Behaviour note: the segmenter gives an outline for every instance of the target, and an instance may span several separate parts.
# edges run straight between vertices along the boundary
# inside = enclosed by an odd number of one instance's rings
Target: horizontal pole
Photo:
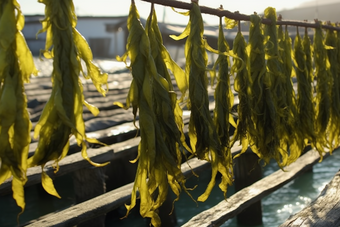
[[[250,16],[248,15],[242,14],[238,12],[232,12],[218,8],[212,8],[204,6],[200,6],[201,12],[201,13],[218,16],[219,17],[225,17],[239,21],[250,21]],[[276,22],[277,25],[282,25],[302,27],[315,28],[321,27],[325,29],[340,31],[340,27],[336,27],[329,25],[320,25],[318,20],[316,19],[314,23],[303,21],[299,21],[281,20]],[[140,0],[142,1],[156,4],[175,8],[182,9],[190,10],[191,8],[191,4],[193,3],[188,3],[180,1],[174,0]],[[270,19],[262,18],[262,23],[264,24],[268,24],[272,23]]]

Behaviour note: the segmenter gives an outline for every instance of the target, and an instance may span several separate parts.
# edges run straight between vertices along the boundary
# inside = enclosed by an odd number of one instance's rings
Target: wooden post
[[[262,171],[261,167],[258,162],[259,160],[257,155],[255,154],[248,147],[248,150],[238,158],[234,159],[235,165],[234,176],[235,174],[235,181],[234,183],[235,187],[235,191],[239,191],[244,188],[249,186],[262,178]],[[237,220],[239,224],[249,226],[262,225],[262,208],[261,201],[259,201],[244,210],[237,216]]]
[[[73,174],[73,180],[74,188],[76,199],[76,203],[80,203],[105,193],[106,192],[105,177],[105,167],[90,167],[75,171]],[[105,227],[105,218],[106,214],[104,214],[92,219],[84,222],[77,225],[77,227]]]
[[[137,148],[136,151],[122,157],[111,162],[111,164],[107,166],[106,174],[108,178],[107,179],[107,190],[109,191],[130,183],[134,181],[137,169],[138,163],[130,163],[130,161],[135,159],[137,155]],[[172,210],[173,200],[171,197],[170,188],[166,200],[159,209],[159,215],[161,219],[162,223],[162,227],[171,227],[176,226],[177,222],[175,210],[170,214],[171,210]],[[150,226],[150,221],[148,218],[145,225]],[[111,213],[107,213],[108,217],[113,216],[114,211]],[[157,196],[157,190],[154,195]]]
[[[175,211],[175,207],[173,207],[173,203],[173,199],[170,192],[171,189],[169,187],[169,189],[166,200],[164,202],[160,207],[158,210],[158,214],[160,218],[162,223],[162,227],[172,227],[177,226],[177,219]],[[151,226],[151,220],[149,217],[147,220],[146,226]],[[154,199],[156,199],[158,194],[158,190],[156,190],[154,194]]]
[[[159,209],[159,215],[161,219],[162,223],[162,227],[172,227],[177,226],[177,219],[175,211],[175,207],[174,209],[173,206],[173,199],[170,192],[171,189],[169,189],[169,191],[167,195],[167,199],[166,200]],[[171,209],[173,208],[173,210]]]

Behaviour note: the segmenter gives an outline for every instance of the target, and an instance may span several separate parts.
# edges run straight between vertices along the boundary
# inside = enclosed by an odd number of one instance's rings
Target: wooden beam
[[[64,210],[48,215],[41,219],[36,221],[31,221],[27,227],[37,227],[44,226],[65,227],[74,226],[78,224],[91,219],[118,208],[124,204],[129,202],[133,186],[133,182],[124,186],[106,193],[84,202],[73,206]],[[185,175],[188,176],[192,174],[192,170],[196,172],[202,171],[210,167],[207,161],[198,160],[197,158],[190,160],[186,163],[182,164],[182,169]]]
[[[124,141],[104,147],[92,149],[90,147],[87,152],[92,161],[101,163],[120,158],[123,155],[128,153],[121,152],[125,150],[128,152],[132,152],[136,150],[141,137],[137,137],[127,140],[125,134],[135,134],[137,130],[131,121],[126,123],[98,131],[87,133],[87,136],[91,138],[96,138],[100,141],[106,142],[108,140],[115,138],[119,141]],[[83,159],[79,152],[67,156],[59,162],[59,171],[54,174],[54,169],[52,166],[53,162],[48,162],[45,167],[45,170],[52,179],[66,174],[79,169],[91,166],[87,161]],[[27,177],[28,179],[25,185],[27,187],[41,182],[41,167],[34,167],[27,170]],[[0,185],[0,196],[11,193],[11,186],[12,178],[10,178]],[[184,111],[183,118],[183,123],[187,125],[189,123],[190,111]],[[213,110],[215,103],[210,101],[208,109]],[[71,138],[70,142],[71,146],[76,146],[75,138]],[[234,103],[238,105],[238,97],[236,94]],[[30,145],[33,149],[36,143]],[[140,121],[136,120],[136,125],[138,125]],[[186,128],[185,132],[187,132]]]
[[[117,208],[129,202],[133,186],[133,182],[124,186],[106,193],[84,202],[73,206],[62,211],[50,214],[36,220],[30,221],[28,227],[36,227],[45,226],[48,222],[48,226],[61,227],[67,227],[76,225],[80,223],[94,218]],[[183,174],[187,177],[191,175],[193,171],[196,173],[202,172],[210,167],[209,163],[203,160],[198,160],[197,158],[193,158],[187,162],[183,163],[181,167]],[[232,149],[232,154],[238,154],[241,150],[241,146],[235,145]]]
[[[98,163],[102,163],[119,158],[123,155],[134,151],[135,148],[136,150],[139,143],[140,139],[139,137],[109,146],[102,147],[94,149],[88,149],[88,155],[91,160]],[[80,169],[92,166],[90,163],[81,156],[80,152],[67,156],[59,162],[59,171],[54,174],[53,162],[48,162],[44,169],[49,176],[53,179],[56,177],[64,175]],[[32,167],[27,170],[27,177],[28,179],[25,185],[27,187],[41,182],[41,167],[39,166],[37,167]],[[12,177],[0,185],[0,196],[2,195],[11,193],[11,189]]]
[[[295,162],[286,168],[285,171],[279,170],[246,188],[236,193],[226,200],[221,202],[212,208],[200,213],[192,218],[185,224],[182,226],[193,227],[213,226],[215,227],[221,225],[229,219],[235,216],[248,207],[284,185],[303,173],[312,168],[312,166],[320,160],[318,152],[314,150],[311,150],[303,155]],[[325,158],[330,155],[327,152],[324,157]]]
[[[67,227],[74,226],[78,224],[97,217],[108,212],[108,211],[116,209],[126,202],[130,199],[133,183],[131,183],[112,191],[96,197],[95,198],[79,204],[73,206],[67,209],[48,215],[41,219],[37,221],[33,220],[29,222],[32,223],[24,226],[37,227],[45,226],[56,227]]]
[[[328,183],[317,198],[308,206],[298,213],[290,217],[287,221],[283,223],[280,227],[298,227],[302,226],[315,227],[339,227],[340,225],[340,171],[336,173],[336,174],[330,183]]]

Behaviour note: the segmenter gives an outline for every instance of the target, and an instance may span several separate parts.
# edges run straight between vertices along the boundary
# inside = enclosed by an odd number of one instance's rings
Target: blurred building
[[[76,29],[83,35],[89,44],[93,53],[94,57],[99,58],[106,58],[113,57],[117,55],[122,55],[125,51],[126,39],[128,35],[126,25],[127,16],[119,17],[78,17]],[[40,21],[45,17],[41,15],[34,15],[32,16],[25,16],[25,26],[22,31],[24,35],[28,45],[34,55],[38,55],[41,49],[44,49],[45,45],[46,38],[46,34],[44,33],[37,35],[38,31],[42,28]]]
[[[115,17],[106,17],[78,16],[77,28],[85,38],[89,44],[95,58],[113,58],[117,55],[121,55],[125,52],[126,46],[126,41],[128,36],[127,23],[127,16]],[[284,20],[305,20],[312,21],[316,18],[322,21],[329,21],[336,22],[340,21],[340,15],[337,10],[340,9],[340,1],[330,0],[325,0],[321,1],[312,1],[294,9],[282,10],[276,13],[281,14]],[[44,49],[45,43],[45,33],[36,35],[41,28],[41,20],[45,17],[42,15],[28,15],[24,17],[26,21],[23,32],[29,47],[34,55],[38,55],[41,49]],[[169,35],[179,35],[184,31],[185,25],[168,24],[159,22],[159,27],[162,34],[164,44],[167,48],[173,58],[177,61],[185,61],[183,48],[185,40],[174,41]],[[218,26],[205,25],[204,37],[206,38],[209,45],[216,49],[217,48]],[[225,36],[232,49],[232,44],[237,32],[237,28],[229,30],[225,30]],[[246,39],[248,38],[249,22],[245,22],[241,24],[242,32]],[[296,33],[295,27],[289,27],[291,36],[294,37]],[[141,23],[145,25],[146,20],[141,17]]]
[[[128,36],[127,23],[127,16],[117,17],[103,17],[79,16],[78,19],[76,28],[85,38],[89,44],[95,58],[114,58],[115,56],[124,54],[126,47],[126,41]],[[25,17],[25,26],[22,32],[24,35],[29,47],[34,55],[39,55],[41,49],[45,48],[46,35],[45,33],[37,34],[42,27],[40,22],[45,17],[42,15],[29,15]],[[185,25],[166,24],[159,21],[159,27],[162,34],[164,44],[175,59],[179,59],[184,58],[184,52],[183,47],[185,40],[174,41],[169,35],[179,35],[184,31]],[[204,35],[208,42],[212,47],[217,48],[218,26],[205,26],[205,30]],[[145,25],[146,21],[143,17],[140,22]]]

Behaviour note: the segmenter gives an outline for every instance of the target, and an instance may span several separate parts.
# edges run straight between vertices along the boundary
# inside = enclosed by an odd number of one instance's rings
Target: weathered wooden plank
[[[104,122],[101,122],[101,127],[105,129],[99,129],[99,123],[97,126],[96,131],[94,131],[86,133],[87,137],[92,138],[94,138],[107,144],[111,144],[117,141],[122,141],[136,136],[137,134],[137,130],[135,126],[134,126],[132,122],[128,122],[124,120],[125,123],[119,122],[120,124],[111,127],[110,128],[108,124],[104,124]],[[29,146],[29,156],[31,156],[34,152],[36,148],[38,143],[36,139],[32,139],[32,143]],[[75,137],[71,137],[70,140],[70,150],[80,150],[80,149],[76,143]],[[31,132],[31,136],[33,136],[33,132]],[[129,116],[128,114],[125,116]],[[110,122],[113,123],[114,125],[114,122]]]
[[[96,154],[100,157],[100,161],[94,161],[99,162],[104,162],[112,160],[115,158],[119,158],[120,152],[126,150],[127,152],[132,151],[128,149],[136,149],[138,144],[139,138],[134,138],[125,142],[113,144],[103,148],[95,149],[89,149],[88,152],[90,156],[88,157],[96,159]],[[87,136],[91,138],[96,138],[101,141],[106,142],[111,139],[115,137],[117,141],[122,141],[126,140],[126,135],[129,134],[132,136],[130,138],[136,135],[137,130],[131,122],[127,122],[118,126],[111,127],[103,130],[99,130],[91,133],[87,133]],[[52,162],[47,164],[45,167],[47,172],[52,178],[57,177],[84,167],[84,166],[89,166],[88,162],[83,159],[80,154],[74,154],[67,156],[59,162],[60,169],[56,174],[52,174],[54,170],[51,164]],[[40,167],[28,168],[27,174],[28,180],[25,187],[39,183],[40,183],[41,179],[40,173],[41,173]],[[9,194],[11,191],[11,179],[7,179],[4,183],[0,185],[0,195]],[[190,115],[190,111],[183,111],[183,120],[184,124],[188,124]],[[114,158],[112,158],[103,154],[103,149],[105,154],[105,149],[113,149],[115,154]],[[37,146],[37,142],[30,144],[30,154],[31,156]],[[77,146],[74,138],[71,138],[70,143],[70,148]],[[209,104],[209,109],[213,109],[214,104],[213,102]],[[235,97],[235,103],[239,103],[236,95]],[[71,164],[73,169],[68,169]],[[138,125],[138,119],[135,124]],[[71,161],[75,161],[74,162],[73,166]],[[118,137],[122,137],[121,139]]]
[[[106,193],[102,195],[87,201],[80,204],[75,205],[67,209],[48,215],[44,218],[31,223],[26,227],[38,227],[42,226],[67,227],[73,226],[96,217],[102,214],[118,208],[125,203],[129,202],[131,196],[131,192],[133,187],[133,182],[124,186]],[[190,168],[187,164],[183,164],[183,170],[186,175],[190,175],[192,171],[198,172],[203,170],[209,167],[208,163],[197,159],[194,159],[189,161]],[[192,169],[191,171],[190,166]]]
[[[120,124],[110,127],[106,124],[100,123],[100,117],[98,120],[94,120],[98,123],[102,124],[102,129],[99,128],[99,125],[96,126],[96,130],[85,133],[90,138],[95,138],[107,144],[111,144],[117,141],[119,142],[136,136],[137,134],[137,130],[135,126],[134,126],[132,122],[127,122],[130,120],[132,121],[133,116],[131,111],[121,110],[123,109],[117,109],[117,116],[112,116],[112,118],[116,118],[120,120]],[[183,113],[183,123],[188,125],[190,115],[190,111],[185,110]],[[37,140],[32,139],[32,142],[30,145],[29,156],[31,156],[35,150],[37,145]],[[70,149],[71,149],[77,146],[74,138],[72,137],[70,140]],[[209,109],[212,111],[214,107],[214,102],[209,103]],[[237,104],[239,99],[235,95],[235,103]],[[140,121],[137,119],[135,123],[138,127]],[[33,130],[30,135],[33,137]],[[85,125],[87,124],[85,121]]]
[[[25,225],[28,227],[39,227],[43,226],[58,227],[67,227],[74,226],[85,221],[92,219],[110,211],[116,209],[129,200],[131,196],[131,191],[133,186],[133,182],[122,187],[104,194],[95,198],[79,204],[73,206],[69,208],[59,212],[57,212],[52,215],[48,215],[41,219],[36,221],[30,221],[31,224]]]
[[[118,102],[125,103],[126,101],[126,94],[128,90],[124,91],[122,91],[122,93],[118,95],[111,95],[109,94],[105,97],[101,97],[103,96],[97,97],[85,98],[85,100],[91,104],[93,104],[102,112],[111,111],[109,110],[121,109],[117,106],[112,104],[114,103],[112,102]],[[31,117],[30,115],[30,120],[33,122],[37,122],[39,119],[44,107],[44,104],[48,99],[50,95],[49,94],[45,96],[45,99],[43,95],[37,96],[39,95],[35,95],[31,98],[37,99],[38,102],[43,103],[38,106],[30,109]],[[209,93],[209,97],[212,101],[213,99],[213,95],[214,95],[212,90],[211,89]],[[84,114],[91,114],[91,112],[86,108],[84,108],[83,111]],[[41,98],[36,98],[36,97],[40,97]]]
[[[292,216],[279,227],[299,227],[303,226],[314,227],[340,227],[340,170],[329,183],[325,187],[317,198],[308,206],[303,209],[303,210]]]
[[[84,221],[89,220],[109,211],[116,209],[124,204],[129,202],[132,189],[134,183],[131,183],[124,186],[106,193],[102,195],[77,205],[71,207],[62,211],[47,215],[43,218],[41,218],[36,221],[31,221],[29,226],[43,226],[48,222],[48,226],[63,227],[76,225]],[[192,170],[196,173],[203,171],[208,168],[209,168],[210,164],[203,160],[198,160],[197,158],[193,158],[186,163],[183,163],[181,167],[183,172],[186,177],[192,175]],[[232,148],[232,154],[239,153],[242,147],[237,145]]]
[[[313,165],[319,161],[320,157],[317,151],[311,150],[302,156],[295,162],[286,168],[285,171],[279,170],[246,188],[236,193],[225,201],[221,202],[212,208],[205,211],[195,216],[182,226],[192,227],[214,226],[220,226],[229,219],[237,215],[243,210],[284,185],[294,179],[299,175],[312,168]],[[326,153],[324,157],[325,159],[330,153]]]
[[[84,113],[84,117],[85,123],[87,130],[87,136],[92,138],[96,138],[102,141],[107,141],[117,136],[126,138],[127,134],[135,136],[136,129],[132,123],[126,123],[133,120],[133,116],[131,111],[127,111],[123,109],[117,108],[119,109],[111,109],[103,111],[99,113],[98,117],[94,117],[91,113],[87,112]],[[32,128],[31,134],[32,142],[30,145],[29,156],[31,156],[36,148],[37,144],[37,139],[33,139],[34,132]],[[189,121],[190,111],[183,111],[183,121],[186,125]],[[39,119],[41,112],[39,112],[37,116],[35,114],[31,115],[31,121],[33,119],[36,121]],[[213,101],[209,103],[209,110],[213,111],[215,104]],[[76,146],[74,138],[70,140],[71,147],[72,149]],[[238,96],[236,94],[234,100],[234,105],[237,105],[239,102]],[[105,117],[108,117],[111,116],[113,119],[105,122]],[[33,121],[33,127],[37,123]],[[89,129],[94,126],[95,124],[95,129]],[[137,125],[139,124],[137,119],[136,124]],[[113,123],[110,126],[109,122]],[[122,141],[120,138],[118,141]]]
[[[95,105],[99,110],[100,112],[104,112],[112,110],[120,109],[118,106],[114,105],[113,104],[114,101],[117,101],[125,103],[125,100],[121,99],[117,99],[111,98],[110,99],[106,99],[103,101],[95,103],[89,102],[91,104],[95,104]],[[43,103],[38,106],[30,109],[30,120],[33,122],[37,122],[39,119],[42,113],[45,104]],[[83,110],[83,114],[85,115],[92,114],[86,107]],[[41,102],[39,99],[38,102]]]
[[[84,168],[85,166],[89,166],[88,162],[82,159],[81,154],[74,154],[79,156],[81,158],[76,158],[75,160],[71,161],[74,157],[74,156],[67,157],[67,159],[61,161],[59,164],[61,168],[56,174],[53,174],[54,169],[52,167],[51,163],[48,163],[45,168],[47,172],[52,178],[63,175],[69,172],[72,172],[80,168]],[[39,166],[35,168],[30,168],[27,173],[29,179],[26,186],[29,186],[40,182],[40,176],[41,170]],[[12,183],[8,180],[1,185],[0,186],[0,195],[10,193],[10,184]],[[97,155],[89,156],[95,159],[99,157],[104,157],[99,160],[107,161],[113,159],[109,157],[105,157],[108,155],[102,153],[96,149],[99,153],[98,157]],[[184,122],[188,124],[189,116],[189,111],[185,111]],[[104,130],[107,131],[111,131],[108,133],[106,133],[106,136],[116,134],[111,130]],[[136,130],[130,121],[129,125],[133,126],[133,130],[126,130],[129,132]],[[214,106],[214,103],[210,103],[209,108],[212,110]],[[118,135],[124,134],[125,130],[124,132],[120,131]],[[123,148],[125,154],[128,149]],[[136,150],[137,145],[131,148]],[[98,132],[94,132],[95,135],[98,135]],[[122,148],[120,143],[119,146]],[[114,156],[117,158],[119,156]],[[93,160],[99,162],[101,161]],[[69,166],[72,165],[72,168]],[[63,171],[60,170],[63,169]]]
[[[91,160],[98,163],[102,163],[116,159],[118,159],[124,155],[136,151],[140,138],[134,138],[129,140],[109,146],[102,147],[94,149],[88,149],[88,155]],[[59,171],[54,174],[53,162],[48,162],[44,169],[47,174],[53,179],[56,177],[61,176],[86,167],[90,167],[91,165],[88,161],[83,158],[79,152],[67,156],[59,162]],[[41,167],[35,167],[27,169],[27,181],[25,187],[40,183],[41,181]],[[0,196],[11,192],[11,178],[0,185]]]

